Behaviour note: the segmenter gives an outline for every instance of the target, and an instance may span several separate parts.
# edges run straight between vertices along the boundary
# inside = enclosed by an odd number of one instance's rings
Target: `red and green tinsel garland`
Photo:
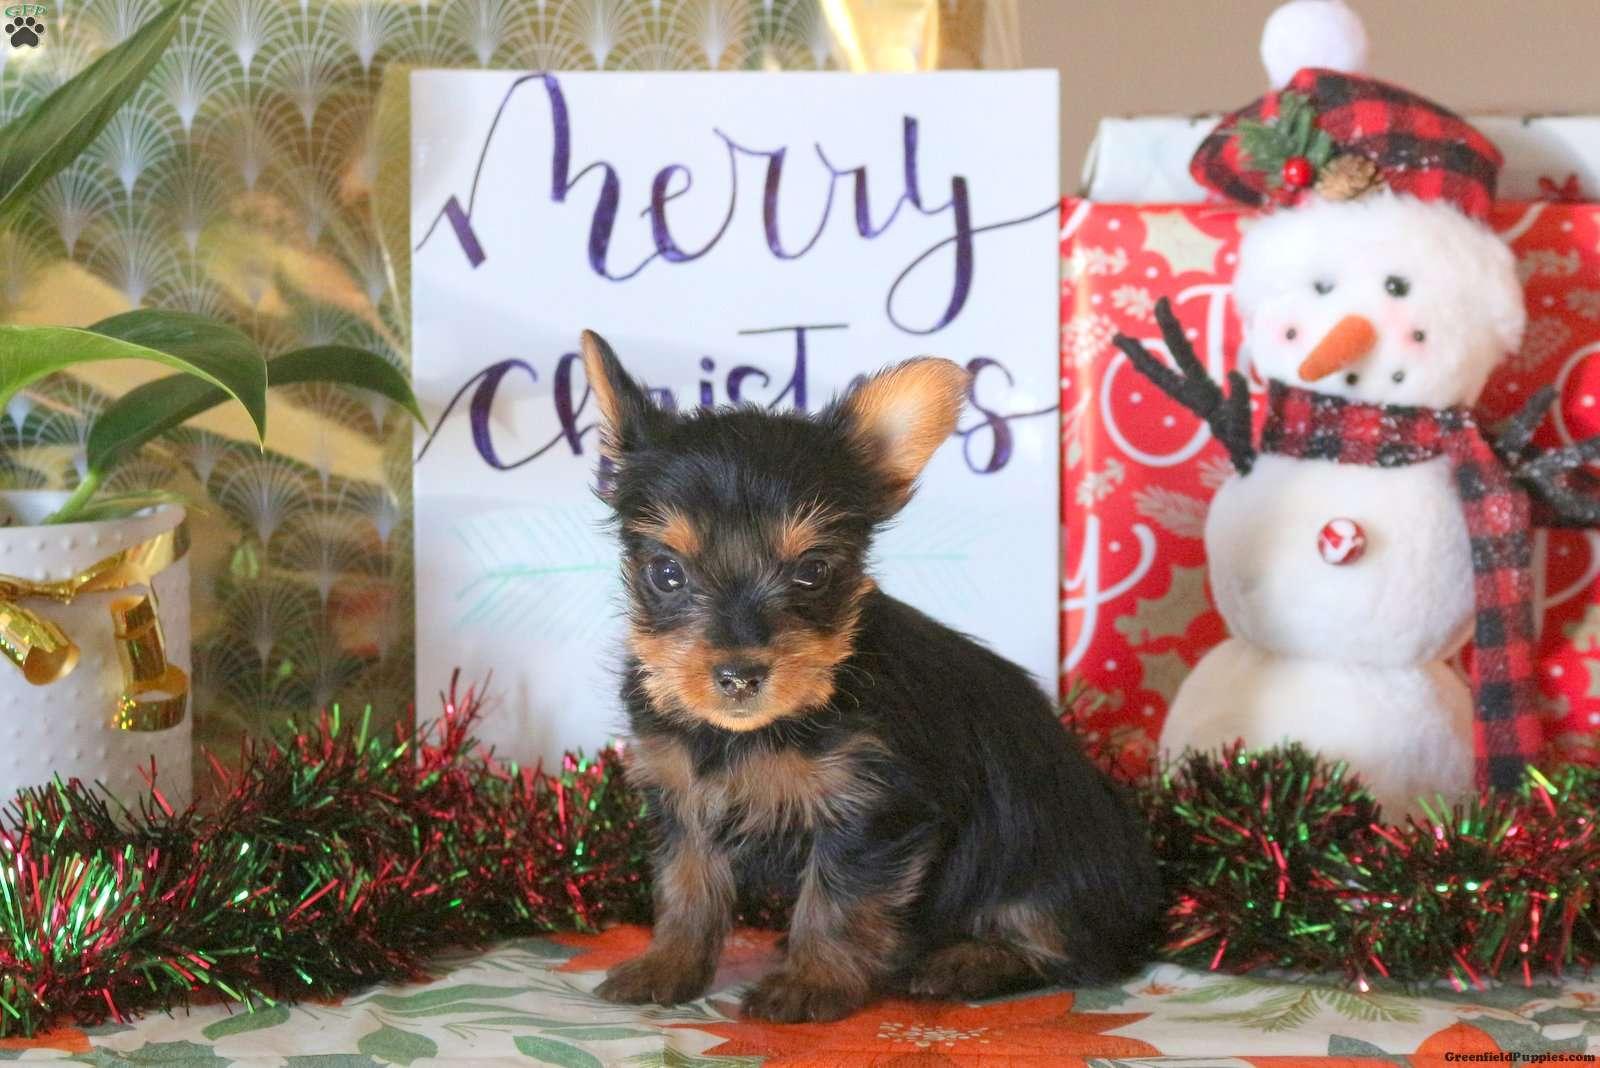
[[[1600,958],[1600,837],[1595,834],[1600,798],[1600,768],[1572,764],[1548,776],[1530,768],[1518,794],[1494,796],[1398,825],[1386,824],[1370,794],[1340,764],[1330,765],[1297,746],[1261,751],[1192,755],[1139,788],[1169,898],[1162,955],[1190,966],[1238,972],[1269,966],[1340,975],[1364,990],[1383,979],[1417,982],[1446,978],[1460,990],[1496,977],[1531,984],[1534,973],[1583,972]]]
[[[330,713],[304,730],[247,745],[238,772],[214,764],[218,796],[213,804],[174,813],[156,791],[139,812],[129,812],[77,781],[24,792],[0,821],[0,1035],[32,1034],[60,1016],[88,1023],[167,1006],[201,992],[248,1005],[332,996],[380,981],[421,976],[431,956],[443,948],[553,929],[590,929],[612,921],[649,917],[646,845],[640,797],[625,787],[610,749],[589,760],[570,756],[554,774],[521,771],[495,763],[470,737],[479,702],[472,694],[446,699],[442,718],[414,735],[380,739]]]
[[[376,982],[421,976],[438,950],[517,935],[642,919],[649,913],[646,829],[640,799],[624,782],[617,752],[567,759],[556,773],[520,771],[497,763],[470,738],[477,701],[447,699],[442,719],[419,732],[380,740],[330,714],[300,731],[248,746],[239,772],[216,768],[217,795],[212,804],[175,813],[155,793],[139,812],[126,812],[93,788],[70,782],[27,792],[0,818],[0,1035],[32,1034],[59,1017],[86,1023],[162,1008],[200,994],[248,1005],[338,995]],[[1548,776],[1531,773],[1521,793],[1397,826],[1384,824],[1371,797],[1343,770],[1292,747],[1264,752],[1194,756],[1139,785],[1169,898],[1162,954],[1185,964],[1233,971],[1268,966],[1340,974],[1356,984],[1449,978],[1459,985],[1588,967],[1600,957],[1600,840],[1595,835],[1600,769],[1572,766]]]

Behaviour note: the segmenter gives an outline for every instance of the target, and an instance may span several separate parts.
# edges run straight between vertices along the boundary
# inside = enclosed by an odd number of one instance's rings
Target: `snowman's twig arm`
[[[1227,375],[1228,391],[1224,410],[1226,429],[1219,432],[1213,422],[1213,430],[1224,442],[1236,467],[1241,474],[1248,474],[1253,464],[1256,453],[1251,437],[1252,431],[1248,381],[1243,373],[1237,370],[1230,370]]]
[[[1515,474],[1547,508],[1548,514],[1541,517],[1547,525],[1572,526],[1600,526],[1600,495],[1578,492],[1573,483],[1582,483],[1592,491],[1596,486],[1595,479],[1581,468],[1600,459],[1600,437],[1592,437],[1569,446],[1544,452],[1515,469]]]
[[[1129,359],[1136,369],[1166,394],[1204,418],[1215,404],[1203,386],[1208,384],[1212,391],[1216,389],[1214,383],[1206,383],[1197,389],[1149,353],[1139,341],[1127,335],[1119,333],[1114,337],[1114,343]]]
[[[1600,458],[1600,436],[1530,456],[1530,444],[1535,431],[1556,398],[1556,389],[1547,385],[1531,396],[1517,415],[1511,419],[1492,444],[1517,480],[1523,484],[1543,507],[1544,514],[1537,517],[1541,525],[1577,526],[1600,526],[1600,495],[1592,496],[1577,491],[1572,483],[1582,481],[1593,487],[1598,484],[1580,468]]]
[[[1250,471],[1256,454],[1252,443],[1247,380],[1238,370],[1229,372],[1227,393],[1211,378],[1189,342],[1167,299],[1163,298],[1156,303],[1155,314],[1167,347],[1178,367],[1176,372],[1154,356],[1136,339],[1119,332],[1113,342],[1128,358],[1135,368],[1164,393],[1205,420],[1215,436],[1225,447],[1235,468],[1243,475]]]
[[[1506,461],[1514,465],[1522,459],[1523,454],[1539,424],[1556,399],[1556,390],[1551,386],[1545,386],[1530,396],[1521,411],[1510,420],[1494,441],[1495,448]]]

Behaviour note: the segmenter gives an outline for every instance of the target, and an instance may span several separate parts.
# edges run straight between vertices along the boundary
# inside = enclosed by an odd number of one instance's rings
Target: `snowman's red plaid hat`
[[[1301,69],[1282,90],[1270,93],[1224,118],[1199,146],[1189,170],[1198,182],[1230,199],[1257,206],[1294,201],[1304,189],[1284,189],[1280,160],[1252,159],[1243,146],[1241,134],[1252,125],[1273,126],[1291,93],[1291,103],[1308,103],[1315,127],[1331,140],[1331,160],[1362,158],[1377,168],[1376,178],[1391,190],[1421,199],[1451,201],[1468,216],[1484,220],[1492,206],[1502,156],[1492,143],[1458,115],[1425,98],[1376,79],[1324,69]],[[1325,170],[1325,161],[1313,160],[1313,165]]]

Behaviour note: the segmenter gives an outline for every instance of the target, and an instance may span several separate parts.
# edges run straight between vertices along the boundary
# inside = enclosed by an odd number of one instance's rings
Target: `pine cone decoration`
[[[1348,200],[1359,196],[1381,185],[1378,166],[1365,156],[1348,153],[1339,155],[1329,161],[1320,171],[1315,187],[1317,193],[1327,200]]]

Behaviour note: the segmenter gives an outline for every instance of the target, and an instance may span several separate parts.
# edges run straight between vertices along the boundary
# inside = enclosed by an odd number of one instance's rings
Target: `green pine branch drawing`
[[[458,626],[494,629],[511,626],[527,628],[543,636],[579,641],[594,636],[612,614],[609,602],[617,566],[614,548],[598,535],[591,510],[571,507],[504,509],[457,522],[452,532],[475,563],[475,576],[454,594],[461,607]]]

